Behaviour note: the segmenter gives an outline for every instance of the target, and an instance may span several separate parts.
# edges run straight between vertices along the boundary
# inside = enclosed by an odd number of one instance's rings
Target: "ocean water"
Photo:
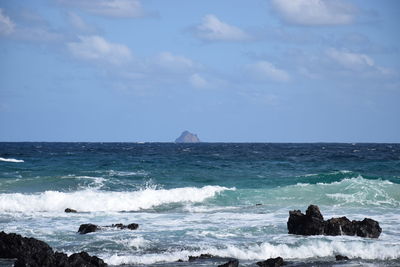
[[[256,266],[255,262],[273,257],[281,256],[292,266],[400,266],[400,144],[249,144],[211,143],[189,144],[156,143],[0,143],[0,230],[16,233],[45,241],[55,249],[69,254],[84,250],[103,259],[112,266],[215,266],[227,261],[223,259],[188,262],[188,257],[208,253],[221,257],[240,259],[240,266]],[[308,237],[289,235],[286,226],[289,210],[298,209],[305,211],[309,204],[318,204],[325,219],[346,215],[350,220],[361,220],[366,217],[378,220],[383,231],[378,240],[351,236],[312,236]],[[102,226],[118,223],[137,223],[141,226],[136,231],[109,229],[84,235],[77,234],[79,224],[92,223]],[[338,254],[348,256],[350,261],[337,263],[333,257]],[[64,213],[64,208],[72,208],[81,212],[74,214]],[[13,261],[1,261],[0,266],[11,266]]]

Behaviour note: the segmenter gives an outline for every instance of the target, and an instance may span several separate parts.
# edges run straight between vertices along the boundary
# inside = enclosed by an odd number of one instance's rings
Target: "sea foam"
[[[241,260],[254,261],[263,260],[279,256],[289,260],[297,260],[314,258],[333,257],[338,254],[347,256],[350,258],[357,258],[365,260],[391,260],[400,258],[400,244],[394,244],[363,241],[353,241],[345,242],[338,240],[333,241],[317,239],[311,239],[302,243],[296,242],[296,244],[274,244],[266,242],[248,247],[240,247],[236,245],[230,245],[224,248],[209,247],[198,250],[189,250],[171,251],[162,253],[139,255],[108,255],[102,256],[109,265],[134,264],[153,264],[163,262],[175,262],[179,260],[187,260],[189,255],[196,256],[203,254],[210,254],[221,257],[234,258]]]
[[[0,157],[0,161],[6,162],[21,163],[25,161],[23,160],[16,159],[10,158],[4,158]]]
[[[37,194],[30,194],[12,193],[0,194],[0,212],[53,212],[62,211],[68,207],[85,212],[108,211],[135,211],[152,208],[164,204],[176,203],[201,202],[225,190],[234,190],[234,188],[229,188],[218,186],[206,186],[199,188],[193,187],[189,187],[170,189],[157,189],[149,188],[137,191],[127,192],[108,192],[90,189],[72,192],[47,191]]]

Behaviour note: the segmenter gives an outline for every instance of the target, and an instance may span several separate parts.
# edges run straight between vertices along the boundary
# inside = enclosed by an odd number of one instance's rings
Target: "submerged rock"
[[[81,224],[78,230],[78,233],[83,234],[85,234],[93,232],[100,230],[100,227],[96,225],[92,224]]]
[[[237,259],[234,259],[230,260],[226,263],[219,265],[217,266],[220,267],[238,267],[239,265],[239,261]]]
[[[113,227],[121,229],[125,229],[134,230],[138,229],[139,225],[135,223],[132,223],[128,225],[124,225],[124,224],[119,223],[117,224],[112,224],[111,227]]]
[[[350,259],[346,256],[338,255],[335,256],[336,261],[339,261],[348,260]]]
[[[113,224],[110,226],[104,226],[100,227],[96,225],[92,224],[84,224],[80,225],[79,230],[78,228],[78,233],[83,234],[94,232],[106,228],[114,228],[125,229],[134,230],[138,229],[139,225],[135,223],[130,223],[132,224],[125,225],[121,223],[117,223],[119,224]]]
[[[188,261],[189,259],[189,262],[201,259],[210,259],[215,257],[214,255],[208,254],[202,254],[199,256],[189,256]]]
[[[12,233],[8,234],[4,232],[0,232],[0,258],[11,259],[17,259],[14,264],[15,267],[74,267],[78,266],[93,267],[104,267],[108,265],[101,259],[95,256],[91,256],[85,252],[75,253],[68,257],[65,253],[53,252],[52,248],[45,242],[32,238],[27,238],[17,234]]]
[[[184,131],[175,141],[175,143],[197,143],[201,142],[199,138],[198,138],[196,134],[191,133],[188,131]]]
[[[275,258],[271,258],[264,261],[257,262],[256,264],[261,267],[276,267],[283,266],[285,264],[283,258],[279,257]]]
[[[318,207],[314,205],[310,205],[304,215],[300,210],[289,211],[289,218],[287,224],[289,234],[306,235],[328,235],[332,236],[341,235],[356,235],[362,237],[378,238],[382,230],[380,227],[378,222],[372,219],[366,218],[362,221],[350,221],[347,217],[333,218],[325,221]]]
[[[67,208],[63,211],[66,213],[77,213],[77,210],[72,209],[68,208]]]

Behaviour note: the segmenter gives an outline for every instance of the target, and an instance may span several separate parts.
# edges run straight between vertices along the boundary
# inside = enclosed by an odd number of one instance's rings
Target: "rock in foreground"
[[[217,266],[219,267],[238,267],[239,265],[239,261],[236,259],[232,259],[225,263],[220,265]]]
[[[261,267],[276,267],[283,266],[285,264],[283,258],[279,257],[275,258],[271,258],[264,261],[258,262],[256,264]]]
[[[174,141],[177,143],[197,143],[201,142],[199,138],[198,138],[196,134],[190,133],[189,131],[185,131]]]
[[[95,256],[91,256],[85,252],[75,253],[68,257],[65,253],[53,252],[52,248],[45,242],[32,238],[27,238],[17,234],[12,233],[8,234],[4,232],[0,232],[0,258],[11,259],[17,259],[13,267],[75,267],[79,266],[92,267],[104,267],[108,265],[101,259]]]
[[[289,218],[287,224],[289,234],[306,235],[328,235],[332,236],[341,235],[356,235],[361,237],[378,238],[382,231],[377,221],[367,218],[361,221],[351,221],[345,217],[336,218],[332,218],[326,221],[324,219],[317,205],[310,205],[304,215],[300,210],[289,211]]]

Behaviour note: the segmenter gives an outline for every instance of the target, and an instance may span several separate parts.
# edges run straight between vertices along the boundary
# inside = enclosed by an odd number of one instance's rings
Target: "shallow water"
[[[55,249],[69,254],[83,250],[103,258],[109,265],[142,266],[216,266],[231,258],[238,258],[242,266],[255,266],[255,262],[273,257],[281,256],[292,266],[400,266],[400,217],[398,213],[400,206],[400,144],[212,144],[56,143],[0,143],[0,229],[40,239],[48,243]],[[379,239],[374,239],[346,236],[317,236],[307,237],[288,235],[286,225],[289,210],[298,209],[304,211],[309,204],[318,204],[325,218],[347,216],[351,221],[369,217],[379,221],[383,231]],[[141,224],[136,231],[109,229],[85,235],[76,234],[80,224],[91,223],[105,226],[117,223],[134,223]],[[187,263],[188,256],[208,253],[224,258]],[[345,262],[334,262],[334,256],[338,254],[347,256],[352,260]],[[63,213],[66,207],[81,211],[76,214]],[[10,266],[7,261],[2,265]]]

